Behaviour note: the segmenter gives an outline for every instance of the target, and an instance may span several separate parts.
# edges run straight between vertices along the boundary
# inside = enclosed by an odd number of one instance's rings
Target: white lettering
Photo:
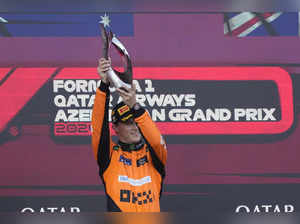
[[[269,208],[272,208],[272,205],[262,205],[261,207],[265,209],[265,212],[269,212],[270,211]]]
[[[76,122],[79,121],[79,118],[75,116],[78,116],[79,112],[78,110],[73,109],[69,109],[68,112],[69,114],[68,121],[72,122]]]
[[[152,85],[152,80],[145,80],[146,88],[145,87],[145,92],[155,92],[155,90]]]
[[[79,110],[79,120],[82,121],[88,122],[91,121],[91,110],[86,109],[83,109]]]
[[[21,213],[24,213],[28,211],[31,213],[32,213],[36,212],[31,208],[23,208],[21,211]]]
[[[90,98],[88,105],[89,108],[93,107],[95,98],[95,95],[92,95]]]
[[[53,213],[59,208],[55,207],[57,208],[53,207],[48,207],[47,210],[50,210],[51,213]]]
[[[81,107],[86,107],[87,105],[86,101],[91,97],[87,94],[79,94],[78,93],[77,98],[82,102],[80,103]]]
[[[260,213],[260,210],[258,205],[256,205],[253,212],[256,213]]]
[[[66,211],[65,207],[57,208],[59,207],[42,207],[40,208],[39,209],[39,213],[58,213],[58,212],[62,213],[66,213]],[[35,210],[31,208],[27,207],[28,208],[23,208],[21,211],[21,213],[29,212],[31,213],[35,213]],[[80,213],[80,208],[76,207],[70,207],[69,211],[72,213]]]
[[[158,118],[160,121],[165,121],[165,109],[162,109],[159,111],[155,109],[153,109],[152,112],[152,116],[151,116],[153,121],[157,121]]]
[[[276,121],[276,119],[273,115],[274,111],[275,113],[276,108],[271,108],[269,111],[267,108],[263,108],[264,113],[265,111],[265,116],[263,120],[271,120]]]
[[[292,205],[284,205],[282,209],[283,210],[281,210],[279,205],[277,204],[275,205],[255,205],[253,208],[253,210],[249,210],[251,209],[245,205],[240,205],[236,208],[235,212],[238,213],[242,210],[241,209],[245,210],[248,213],[252,212],[255,213],[281,213],[282,211],[285,213],[290,213],[294,212],[294,206]]]
[[[170,120],[175,121],[191,121],[192,111],[188,109],[173,109],[169,111],[169,116]]]
[[[266,120],[276,121],[276,119],[273,114],[275,112],[276,108],[266,109],[268,108],[256,108],[258,109],[252,108],[236,108],[234,111],[235,116],[235,120],[238,121],[242,118],[244,118],[248,121],[268,121]]]
[[[285,205],[284,207],[284,211],[287,213],[291,213],[294,212],[294,206],[292,205]]]
[[[57,90],[64,87],[63,83],[64,85],[64,80],[53,80],[53,90],[55,93],[59,91]]]
[[[80,208],[76,207],[71,207],[70,209],[71,213],[76,213],[74,212],[79,213],[80,213]]]
[[[250,108],[246,109],[246,120],[249,121],[255,121],[257,120],[256,116],[257,114],[257,110],[255,109]]]
[[[206,121],[206,117],[201,109],[197,109],[194,114],[193,121],[201,120],[202,121]]]
[[[279,206],[277,205],[275,205],[274,213],[280,213],[281,212]]]
[[[101,80],[53,80],[53,92],[55,92],[55,93],[59,91],[59,89],[64,89],[66,92],[71,93],[75,93],[73,92],[79,93],[83,92],[84,93],[89,93],[87,92],[93,93],[97,91],[95,90],[99,87]]]
[[[149,94],[147,94],[145,95],[150,107],[152,107],[156,104],[158,106],[162,106],[162,104],[164,100],[164,94],[157,96],[159,95],[152,95],[152,96]]]
[[[60,211],[61,213],[65,213],[66,211],[64,207],[62,207]]]
[[[80,107],[79,103],[78,102],[77,97],[74,95],[70,95],[67,102],[67,107],[75,106],[76,107]]]
[[[45,209],[43,207],[41,208],[40,209],[40,213],[45,213]]]
[[[235,121],[239,121],[240,117],[244,117],[246,113],[245,114],[245,110],[240,108],[236,108],[234,111],[234,119]]]
[[[139,80],[133,80],[133,84],[135,84],[136,88],[137,93],[138,92],[142,92],[142,90],[138,81]]]
[[[65,107],[66,105],[66,100],[65,96],[61,95],[56,95],[54,99],[54,104],[58,107]]]
[[[226,121],[230,120],[231,116],[231,111],[227,109],[223,108],[221,109],[219,109],[220,117],[220,121]]]
[[[65,122],[68,120],[66,115],[64,111],[65,110],[60,109],[62,110],[58,110],[58,111],[55,118],[55,122],[60,122],[61,120]]]
[[[175,94],[172,95],[178,107],[179,107],[183,104],[182,103],[184,96],[183,94],[179,95],[179,96]]]
[[[74,92],[76,89],[76,82],[75,82],[72,80],[66,80],[64,84],[64,87],[65,91],[69,92],[70,93]],[[78,81],[77,79],[76,81]]]
[[[243,208],[244,209],[246,209],[244,210],[248,213],[250,213],[250,209],[245,205],[241,205],[236,208],[235,213],[239,213],[241,211],[239,210]]]
[[[87,86],[88,86],[86,81],[84,80],[77,80],[77,92],[87,92]]]
[[[170,95],[166,95],[162,106],[167,106],[168,105],[174,107],[176,106],[175,102],[172,96]]]
[[[58,111],[55,118],[55,122],[79,122],[77,121],[84,122],[89,122],[91,121],[92,113],[92,109],[69,109],[65,111],[61,109],[62,110],[58,110]]]
[[[207,121],[211,121],[211,118],[213,118],[213,120],[219,120],[219,109],[215,109],[214,111],[211,109],[207,109],[206,112],[206,119]]]
[[[185,97],[185,106],[190,107],[191,107],[195,106],[196,102],[195,97],[196,99],[196,95],[194,94],[186,94]]]

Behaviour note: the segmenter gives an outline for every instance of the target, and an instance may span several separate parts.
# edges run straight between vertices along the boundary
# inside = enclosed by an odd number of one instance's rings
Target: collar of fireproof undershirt
[[[119,141],[118,142],[118,143],[123,151],[129,151],[127,152],[133,151],[137,151],[141,149],[144,145],[145,144],[143,139],[140,140],[140,141],[136,143],[132,143],[130,144]]]

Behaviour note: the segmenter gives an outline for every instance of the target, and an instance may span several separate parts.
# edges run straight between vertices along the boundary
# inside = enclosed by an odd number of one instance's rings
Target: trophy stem
[[[128,84],[122,81],[114,71],[111,67],[107,72],[108,77],[111,83],[117,88],[121,88],[125,86],[125,87],[130,88],[131,88],[131,85]]]

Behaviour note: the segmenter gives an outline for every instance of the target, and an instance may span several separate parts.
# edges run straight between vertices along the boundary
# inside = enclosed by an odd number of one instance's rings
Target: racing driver
[[[134,83],[131,88],[120,88],[116,89],[123,101],[113,107],[111,115],[112,121],[112,127],[118,138],[118,142],[113,142],[111,138],[109,124],[109,108],[110,96],[109,81],[106,73],[111,65],[110,59],[101,58],[97,69],[101,79],[101,83],[96,93],[92,115],[92,143],[93,151],[99,167],[99,174],[104,184],[107,198],[107,210],[111,212],[160,212],[160,199],[162,190],[162,186],[165,175],[165,168],[167,156],[166,144],[160,132],[146,110],[136,102],[136,91]]]

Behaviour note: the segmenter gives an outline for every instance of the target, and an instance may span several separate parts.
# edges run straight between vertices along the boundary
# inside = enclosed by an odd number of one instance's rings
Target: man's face
[[[125,143],[131,144],[132,143],[136,143],[140,141],[141,139],[141,135],[136,123],[132,120],[131,119],[125,123],[121,122],[119,122],[113,126],[114,129],[119,138],[119,140]]]

